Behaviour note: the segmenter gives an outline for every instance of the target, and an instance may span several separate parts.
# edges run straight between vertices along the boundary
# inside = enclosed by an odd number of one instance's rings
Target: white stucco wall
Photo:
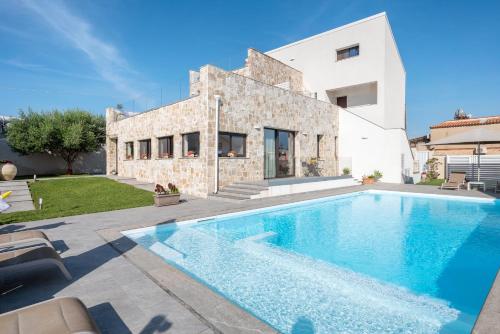
[[[384,175],[383,181],[397,183],[405,181],[404,173],[412,177],[413,160],[406,134],[405,86],[406,78],[405,70],[396,45],[386,14],[382,13],[364,19],[279,48],[268,52],[269,55],[303,72],[304,85],[309,91],[316,92],[319,99],[336,102],[333,97],[347,95],[348,108],[339,114],[339,168],[352,167],[353,175],[358,178],[372,173],[376,169],[382,171]],[[359,56],[337,61],[337,50],[359,44]],[[376,102],[371,96],[374,92],[373,83],[376,83]]]
[[[317,92],[319,99],[328,101],[327,91],[362,84],[374,82],[378,82],[378,94],[377,101],[379,108],[374,108],[368,113],[363,113],[362,116],[382,126],[385,119],[383,107],[385,97],[384,93],[386,40],[386,30],[387,20],[384,12],[373,16],[276,49],[268,52],[269,55],[303,72],[304,87],[312,92]],[[337,50],[354,45],[359,45],[359,56],[337,61]]]
[[[365,175],[371,175],[375,169],[383,173],[382,181],[394,183],[409,182],[402,177],[405,173],[412,177],[413,157],[407,141],[405,131],[400,129],[395,129],[387,130],[346,110],[339,108],[339,124],[341,125],[339,129],[339,169],[342,170],[345,166],[351,169],[353,177],[360,179]]]

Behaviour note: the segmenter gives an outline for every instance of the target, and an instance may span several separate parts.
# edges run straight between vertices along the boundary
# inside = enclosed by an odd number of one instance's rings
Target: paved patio
[[[18,285],[10,284],[0,290],[0,313],[25,306],[57,296],[77,296],[86,304],[103,333],[215,333],[219,332],[216,326],[195,312],[176,297],[171,295],[152,281],[145,272],[140,270],[103,240],[97,231],[112,228],[144,226],[175,220],[182,220],[268,206],[368,189],[364,186],[352,187],[234,203],[213,200],[191,199],[177,206],[160,208],[152,207],[145,207],[32,222],[0,226],[0,233],[31,229],[41,229],[45,231],[61,254],[74,279],[69,283],[56,270],[43,272],[37,280]],[[430,186],[400,185],[379,184],[371,188],[402,191],[484,197],[494,196],[474,191],[442,191]]]

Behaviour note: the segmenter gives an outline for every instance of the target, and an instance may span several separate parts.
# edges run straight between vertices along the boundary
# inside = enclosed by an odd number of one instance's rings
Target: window
[[[183,141],[183,156],[186,157],[197,157],[199,156],[199,152],[200,140],[199,141],[200,134],[199,132],[195,132],[193,133],[184,134],[182,135]]]
[[[132,142],[127,142],[125,143],[126,147],[126,160],[130,160],[134,159],[134,143]]]
[[[149,139],[145,140],[140,140],[139,143],[139,155],[140,159],[151,159],[151,140]]]
[[[317,135],[317,148],[316,146],[317,152],[317,159],[319,159],[321,158],[323,154],[322,155],[323,145],[323,135]]]
[[[357,45],[352,47],[341,49],[342,50],[337,50],[337,61],[338,61],[349,58],[354,57],[359,55],[359,45]]]
[[[246,135],[244,134],[229,133],[223,132],[219,132],[219,138],[218,153],[220,157],[246,157]]]
[[[166,136],[168,137],[163,137],[158,139],[158,157],[161,158],[172,158],[173,156],[173,136]]]
[[[336,105],[341,107],[343,108],[347,108],[347,96],[340,96],[342,97],[337,97],[336,100]]]

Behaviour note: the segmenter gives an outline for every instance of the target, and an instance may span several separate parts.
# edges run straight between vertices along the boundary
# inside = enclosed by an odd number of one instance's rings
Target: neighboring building
[[[405,74],[385,13],[383,13],[263,54],[250,48],[244,67],[233,71],[226,71],[210,65],[203,66],[199,72],[190,71],[190,98],[127,118],[112,108],[107,108],[107,172],[146,181],[165,184],[169,182],[176,183],[184,192],[205,197],[222,187],[238,181],[258,181],[271,178],[309,175],[309,166],[317,161],[314,171],[319,171],[324,176],[336,176],[343,167],[351,168],[354,176],[360,178],[378,169],[384,174],[383,181],[400,182],[410,179],[413,160],[405,133]]]
[[[474,129],[481,129],[498,132],[498,142],[481,143],[481,155],[492,156],[500,155],[500,116],[485,117],[458,119],[450,120],[431,126],[429,135],[411,139],[410,144],[415,155],[415,163],[419,166],[418,170],[422,172],[426,170],[426,163],[428,159],[437,158],[440,163],[438,171],[441,177],[445,177],[447,161],[446,157],[462,157],[462,159],[470,157],[472,162],[474,155],[477,155],[477,144],[473,143],[438,145],[429,145],[431,142],[441,140],[457,134],[470,131]]]
[[[454,120],[446,121],[430,127],[430,141],[436,141],[445,138],[449,136],[468,131],[478,128],[498,132],[499,136],[498,142],[490,143],[486,143],[482,145],[482,150],[481,154],[492,155],[496,155],[500,154],[500,114],[499,116],[495,116]],[[477,146],[476,144],[452,144],[450,145],[437,145],[430,148],[434,151],[434,155],[444,156],[445,155],[470,155],[474,154]]]

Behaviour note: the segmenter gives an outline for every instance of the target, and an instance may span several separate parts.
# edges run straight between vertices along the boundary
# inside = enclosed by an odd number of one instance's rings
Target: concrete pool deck
[[[443,191],[431,186],[378,184],[373,186],[359,186],[233,203],[215,200],[193,199],[174,207],[145,207],[0,226],[0,233],[33,229],[40,229],[46,232],[59,251],[74,279],[68,283],[55,270],[46,272],[37,279],[18,286],[10,285],[0,291],[0,313],[28,305],[57,296],[77,296],[86,304],[103,333],[239,333],[274,332],[271,328],[195,281],[164,263],[161,259],[138,246],[118,233],[123,230],[246,210],[259,208],[369,189],[374,189],[488,198],[494,196],[475,191]],[[491,291],[476,328],[476,333],[488,333],[495,314],[497,320],[500,302],[495,299],[500,295],[500,284],[494,284],[499,287]],[[486,305],[491,305],[491,313]]]

